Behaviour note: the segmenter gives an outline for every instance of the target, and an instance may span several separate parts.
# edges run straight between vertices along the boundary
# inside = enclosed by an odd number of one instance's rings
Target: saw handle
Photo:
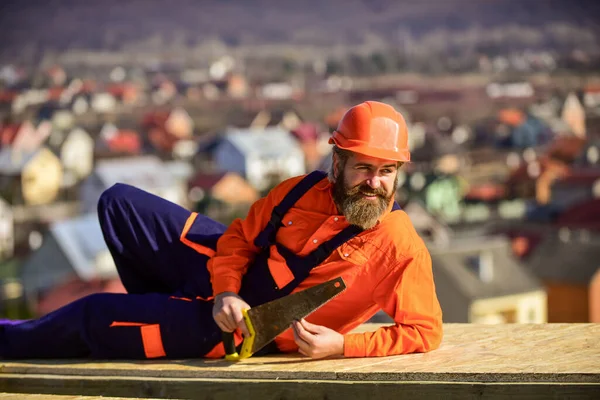
[[[233,332],[222,332],[222,340],[224,348],[226,354],[224,359],[234,361],[239,359],[239,355],[236,349],[234,336]]]

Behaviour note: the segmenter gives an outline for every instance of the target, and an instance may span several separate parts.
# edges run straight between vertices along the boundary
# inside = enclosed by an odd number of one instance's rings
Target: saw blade
[[[247,315],[252,325],[255,336],[251,348],[251,353],[254,354],[265,346],[290,327],[293,321],[304,318],[341,293],[347,288],[341,276],[332,280],[323,283],[247,310]]]

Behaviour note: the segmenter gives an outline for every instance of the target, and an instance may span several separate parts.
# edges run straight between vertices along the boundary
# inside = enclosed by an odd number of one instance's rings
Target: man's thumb
[[[300,321],[304,328],[311,333],[319,333],[321,330],[321,326],[313,324],[309,322],[304,319],[300,319],[302,320]]]

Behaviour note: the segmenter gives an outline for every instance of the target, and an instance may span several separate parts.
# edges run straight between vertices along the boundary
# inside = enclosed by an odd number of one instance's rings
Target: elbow
[[[443,337],[443,325],[441,319],[440,319],[427,326],[420,326],[418,330],[421,336],[422,342],[422,352],[428,352],[436,349],[440,347]]]

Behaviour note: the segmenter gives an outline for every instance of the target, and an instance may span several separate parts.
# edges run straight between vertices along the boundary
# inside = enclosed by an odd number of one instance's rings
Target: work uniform
[[[224,353],[219,329],[212,317],[213,295],[227,290],[238,293],[253,306],[340,276],[346,281],[347,290],[308,317],[309,322],[326,326],[345,335],[345,356],[376,356],[427,351],[437,347],[441,339],[441,312],[435,293],[428,250],[413,229],[407,216],[393,202],[375,228],[365,231],[350,225],[339,215],[331,196],[331,185],[323,172],[317,172],[285,181],[252,206],[247,218],[235,220],[229,228],[204,216],[186,210],[163,199],[127,185],[117,184],[102,194],[98,209],[103,234],[128,294],[95,294],[76,301],[39,319],[2,327],[0,331],[0,356],[7,358],[48,358],[92,356],[98,358],[158,358],[221,357]],[[396,325],[380,329],[374,333],[346,334],[352,329],[368,319],[381,308],[395,319]],[[276,350],[286,352],[297,350],[289,329],[275,340]],[[242,341],[241,335],[235,334],[237,345]]]

